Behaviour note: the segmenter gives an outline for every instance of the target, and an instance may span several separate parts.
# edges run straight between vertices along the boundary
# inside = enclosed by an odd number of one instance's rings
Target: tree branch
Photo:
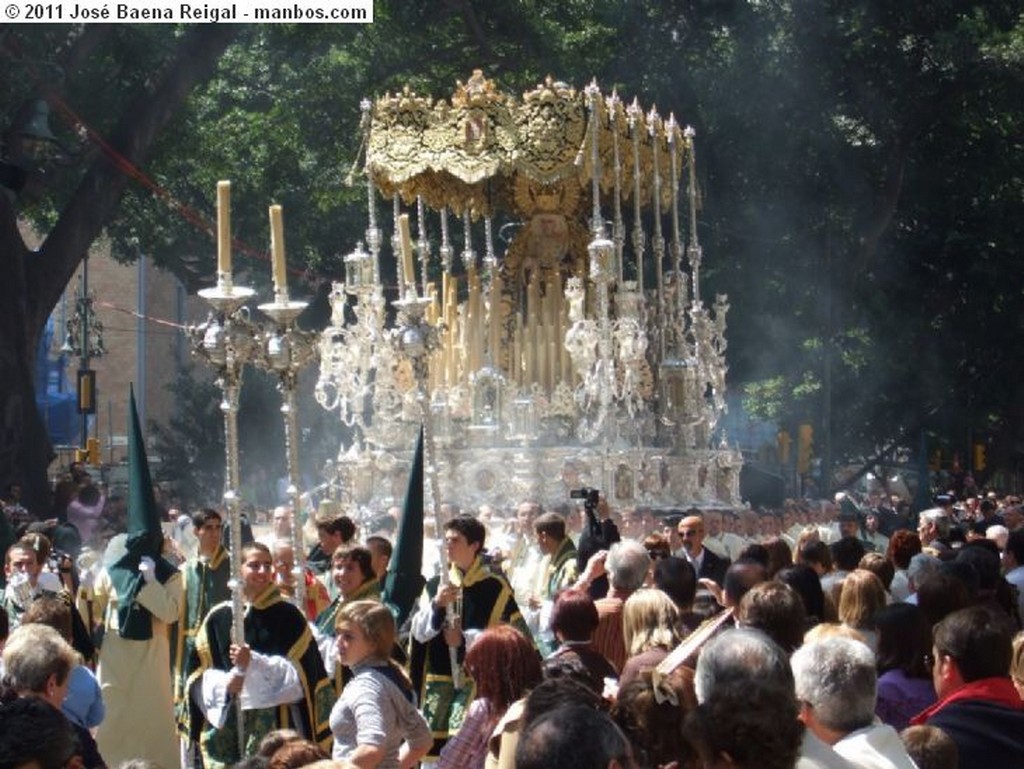
[[[42,327],[87,250],[100,234],[104,225],[114,214],[130,178],[105,154],[96,157],[63,210],[60,218],[45,240],[38,256],[26,268],[27,295],[35,301],[28,309],[28,323],[36,328]],[[163,69],[155,87],[136,96],[128,105],[109,139],[109,144],[119,156],[136,166],[143,166],[161,131],[173,117],[195,86],[209,77],[221,55],[237,33],[236,25],[196,25],[182,41],[175,56]]]

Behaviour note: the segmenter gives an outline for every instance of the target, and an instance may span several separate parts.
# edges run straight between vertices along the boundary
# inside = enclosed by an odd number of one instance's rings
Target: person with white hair
[[[643,545],[635,540],[623,540],[612,545],[604,562],[604,568],[608,575],[610,590],[606,596],[595,601],[598,612],[599,622],[593,638],[593,647],[612,663],[617,671],[621,671],[627,658],[622,617],[624,603],[634,592],[643,586],[650,564],[650,557]]]
[[[843,636],[834,636],[806,644],[795,652],[791,660],[797,698],[800,704],[800,719],[812,733],[854,764],[865,769],[916,769],[897,733],[891,726],[875,722],[877,675],[874,655],[864,643]]]
[[[984,534],[985,538],[995,542],[1000,551],[1005,550],[1007,541],[1009,534],[1009,530],[1003,525],[997,523],[986,528]]]
[[[790,662],[784,650],[761,631],[748,628],[729,629],[712,638],[703,648],[698,659],[693,685],[700,708],[686,731],[699,744],[703,743],[703,752],[726,752],[736,760],[738,751],[749,756],[752,766],[793,766],[797,769],[853,769],[853,765],[801,724]],[[792,763],[793,738],[797,741],[796,760]],[[750,740],[751,734],[763,734],[764,739]],[[750,692],[759,692],[759,697],[751,698]],[[744,739],[734,740],[742,732]]]
[[[952,523],[948,513],[942,507],[935,507],[924,510],[919,514],[918,533],[923,547],[939,551],[949,551],[949,537]]]

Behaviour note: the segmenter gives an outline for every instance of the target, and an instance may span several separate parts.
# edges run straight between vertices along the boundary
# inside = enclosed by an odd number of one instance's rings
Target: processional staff
[[[199,291],[199,295],[214,308],[205,323],[189,329],[194,353],[214,367],[222,394],[221,410],[224,416],[226,470],[223,500],[229,525],[231,566],[234,577],[232,583],[232,641],[236,644],[244,644],[243,588],[240,580],[242,532],[239,499],[240,479],[237,416],[241,380],[244,367],[255,351],[256,341],[255,329],[242,307],[255,293],[253,289],[234,285],[232,280],[230,210],[230,181],[220,181],[217,186],[218,212],[217,218],[218,254],[217,287]],[[238,697],[235,703],[240,754],[245,752],[244,719],[241,701]]]

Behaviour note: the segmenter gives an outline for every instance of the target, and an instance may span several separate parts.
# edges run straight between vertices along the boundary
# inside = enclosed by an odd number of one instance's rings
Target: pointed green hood
[[[422,566],[424,543],[424,507],[423,430],[421,426],[410,473],[398,534],[382,592],[382,600],[391,606],[396,613],[396,623],[401,626],[418,600],[425,583],[422,573]]]
[[[119,632],[122,637],[133,640],[147,640],[152,637],[152,619],[150,613],[138,601],[138,594],[146,586],[139,570],[141,559],[146,556],[154,559],[157,581],[164,584],[177,569],[162,557],[163,535],[133,390],[130,386],[128,438],[129,489],[126,552],[108,570],[118,597]]]

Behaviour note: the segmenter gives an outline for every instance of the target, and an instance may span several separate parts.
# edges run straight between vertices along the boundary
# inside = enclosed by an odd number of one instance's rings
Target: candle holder
[[[412,371],[414,388],[410,391],[418,406],[420,420],[423,427],[424,470],[434,514],[435,530],[440,533],[444,531],[444,522],[441,511],[441,498],[428,371],[428,361],[430,353],[437,349],[441,341],[441,330],[425,320],[426,311],[432,302],[425,298],[408,297],[395,303],[398,313],[396,327],[389,333],[389,339],[398,359],[409,363]],[[446,549],[442,541],[439,547],[440,571],[440,587],[448,585],[449,564]],[[449,651],[453,686],[457,689],[462,688],[456,647],[449,647]],[[450,625],[456,618],[456,607],[449,603],[446,617]]]
[[[259,310],[273,321],[263,328],[253,362],[258,366],[277,375],[279,392],[282,396],[281,412],[283,417],[286,465],[288,478],[287,494],[292,506],[290,537],[294,556],[295,600],[299,608],[305,613],[305,572],[306,562],[301,521],[299,451],[299,438],[296,399],[295,394],[300,371],[315,359],[318,348],[315,334],[297,328],[296,319],[307,306],[307,302],[291,301],[286,292],[278,292],[277,302],[259,305]]]
[[[253,357],[258,347],[257,330],[243,304],[256,293],[250,288],[234,286],[229,275],[227,280],[221,279],[216,287],[199,291],[199,296],[211,304],[212,310],[205,323],[186,328],[193,354],[213,368],[222,393],[221,408],[224,418],[225,446],[225,477],[223,502],[229,525],[231,570],[234,576],[232,587],[232,638],[235,643],[244,643],[244,620],[242,586],[240,581],[242,529],[239,492],[240,478],[237,416],[243,368]],[[240,751],[244,751],[244,724],[240,699],[236,706]]]

